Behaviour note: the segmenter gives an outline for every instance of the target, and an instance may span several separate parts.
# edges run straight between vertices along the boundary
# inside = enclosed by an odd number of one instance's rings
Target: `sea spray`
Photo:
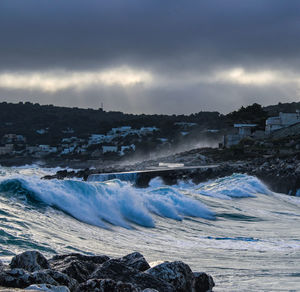
[[[155,227],[155,220],[152,214],[177,220],[181,220],[185,216],[193,216],[208,219],[214,219],[214,213],[198,200],[187,197],[172,187],[140,189],[134,188],[130,183],[117,180],[112,180],[105,182],[87,182],[68,180],[42,180],[36,177],[17,177],[19,178],[7,179],[2,180],[0,184],[0,191],[6,193],[20,194],[25,195],[29,199],[37,201],[65,212],[81,221],[104,228],[109,228],[109,224],[120,226],[127,228],[132,228],[132,223],[147,227]]]
[[[274,291],[297,291],[299,286],[300,236],[299,230],[300,218],[300,198],[270,192],[262,182],[252,176],[238,174],[200,184],[182,181],[172,186],[167,186],[158,179],[153,180],[148,188],[139,189],[126,182],[115,180],[98,183],[93,183],[71,180],[60,181],[56,180],[47,181],[39,178],[52,171],[43,169],[7,169],[1,169],[0,186],[0,256],[2,261],[8,264],[14,254],[33,249],[43,252],[48,258],[58,253],[105,254],[118,257],[136,250],[143,253],[148,261],[170,261],[179,259],[189,264],[193,270],[206,271],[213,275],[217,285],[214,291]],[[212,215],[213,220],[209,220],[205,215]]]

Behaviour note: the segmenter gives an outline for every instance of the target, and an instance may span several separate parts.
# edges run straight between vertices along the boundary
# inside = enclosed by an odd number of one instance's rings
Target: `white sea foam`
[[[202,195],[214,197],[222,199],[240,198],[247,197],[254,197],[258,194],[271,194],[271,192],[260,180],[255,177],[242,174],[234,174],[227,177],[220,178],[216,180],[200,184],[194,188],[198,193]]]
[[[148,227],[155,227],[155,220],[153,214],[177,220],[182,220],[184,216],[193,216],[208,219],[214,219],[214,213],[199,201],[188,197],[176,190],[170,187],[166,187],[142,189],[135,188],[129,183],[118,180],[113,180],[105,182],[85,182],[69,180],[42,180],[35,176],[18,175],[8,178],[6,177],[2,179],[1,187],[7,186],[11,186],[15,193],[17,187],[21,187],[21,193],[28,193],[36,200],[61,210],[84,222],[101,227],[109,227],[108,223],[128,228],[132,228],[129,222]]]

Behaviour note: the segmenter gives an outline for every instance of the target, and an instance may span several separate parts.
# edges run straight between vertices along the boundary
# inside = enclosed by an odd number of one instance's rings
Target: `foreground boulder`
[[[80,283],[86,281],[90,276],[92,272],[94,272],[97,267],[109,259],[110,258],[104,255],[100,256],[88,256],[80,254],[75,253],[71,254],[61,255],[55,256],[49,260],[51,268],[54,270],[59,271],[75,279]]]
[[[131,267],[127,266],[121,261],[118,259],[111,259],[105,263],[94,272],[91,276],[91,278],[98,279],[111,279],[115,281],[118,281],[131,283],[138,287],[142,289],[153,288],[161,292],[169,292],[174,291],[174,287],[165,281],[155,277],[150,274],[145,273]]]
[[[172,284],[175,289],[175,291],[182,292],[192,291],[192,288],[194,280],[194,275],[189,266],[180,261],[176,261],[174,262],[165,262],[154,267],[146,271],[146,273],[151,275],[157,279],[160,279],[169,283]]]
[[[125,283],[120,281],[116,281],[109,279],[91,279],[84,283],[80,284],[76,291],[79,292],[88,292],[92,291],[99,292],[109,292],[113,291],[120,292],[141,292],[141,290],[137,288],[133,285],[129,283]]]
[[[14,257],[9,265],[3,265],[0,261],[0,286],[18,288],[25,288],[29,291],[80,292],[82,291],[111,292],[203,292],[212,291],[214,284],[212,277],[204,273],[193,273],[188,265],[180,261],[170,262],[165,262],[151,268],[141,253],[135,252],[117,259],[110,259],[106,255],[98,256],[88,256],[75,253],[55,256],[48,261],[43,255],[35,251],[29,251]]]
[[[0,273],[0,286],[8,287],[21,288],[25,288],[33,284],[40,284],[44,283],[58,286],[60,284],[54,280],[51,276],[46,273],[39,271],[38,271],[31,273],[22,269],[11,269],[13,270],[4,271]]]
[[[48,262],[47,260],[40,252],[36,251],[27,251],[13,257],[11,261],[10,266],[12,269],[16,268],[20,268],[25,270],[31,272],[37,271],[43,269],[47,269],[50,267]]]
[[[33,285],[28,286],[30,287],[25,288],[25,290],[34,291],[54,292],[70,292],[70,290],[65,286],[57,286],[46,284],[37,284]]]
[[[61,285],[66,286],[71,290],[73,290],[79,285],[77,281],[60,272],[51,270],[46,270],[36,271],[31,273],[22,269],[13,269],[5,271],[0,273],[0,286],[8,287],[21,288],[25,288],[33,284],[47,284],[57,286]]]
[[[120,262],[121,262],[127,266],[131,267],[140,271],[144,271],[149,269],[151,267],[145,259],[143,255],[138,252],[134,252],[134,253],[129,254],[121,258],[119,258]]]
[[[203,272],[200,273],[195,271],[194,276],[193,290],[197,292],[203,292],[212,291],[212,290],[215,285],[215,284],[212,277],[209,275]]]

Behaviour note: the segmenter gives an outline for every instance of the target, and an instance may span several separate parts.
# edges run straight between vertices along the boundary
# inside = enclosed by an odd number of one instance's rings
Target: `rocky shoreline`
[[[193,272],[188,265],[180,261],[170,262],[165,262],[151,267],[145,259],[143,255],[137,252],[132,253],[120,258],[111,258],[105,255],[91,256],[76,253],[59,255],[46,259],[39,251],[27,251],[13,257],[9,265],[4,265],[0,260],[0,285],[6,289],[0,291],[34,291],[75,292],[143,292],[206,292],[211,291],[215,285],[212,277],[204,272]],[[7,287],[13,288],[20,288],[25,290],[7,290]]]
[[[166,184],[170,185],[175,184],[179,181],[191,181],[197,184],[206,181],[231,175],[235,173],[240,173],[255,176],[267,185],[272,191],[295,196],[300,188],[300,160],[297,155],[293,157],[281,158],[277,157],[259,158],[231,161],[215,161],[219,164],[215,167],[209,167],[202,169],[197,167],[188,169],[170,169],[170,171],[164,173],[159,171],[146,173],[140,175],[135,183],[137,187],[146,187],[151,179],[157,176],[161,177]],[[58,171],[55,175],[43,177],[46,179],[61,179],[77,177],[87,181],[88,175],[99,173],[104,173],[132,171],[143,169],[151,169],[155,164],[152,162],[144,162],[140,165],[123,166],[97,169],[73,170],[64,170]],[[211,163],[213,160],[207,159],[205,161]],[[199,165],[204,165],[203,160]]]

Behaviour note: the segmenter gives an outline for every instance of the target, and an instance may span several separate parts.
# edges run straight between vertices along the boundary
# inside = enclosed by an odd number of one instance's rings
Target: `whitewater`
[[[86,254],[105,254],[111,256],[123,256],[134,251],[140,251],[149,262],[180,260],[190,265],[193,271],[203,271],[212,275],[216,284],[214,291],[300,291],[300,197],[293,197],[272,192],[258,178],[242,174],[236,174],[196,185],[191,182],[180,182],[176,185],[170,186],[164,185],[160,179],[152,180],[148,188],[136,188],[130,183],[116,179],[102,182],[86,182],[79,180],[42,180],[42,176],[55,173],[57,169],[45,169],[35,166],[15,168],[0,167],[0,259],[8,263],[13,255],[28,250],[38,250],[49,257],[57,253],[79,252]]]

